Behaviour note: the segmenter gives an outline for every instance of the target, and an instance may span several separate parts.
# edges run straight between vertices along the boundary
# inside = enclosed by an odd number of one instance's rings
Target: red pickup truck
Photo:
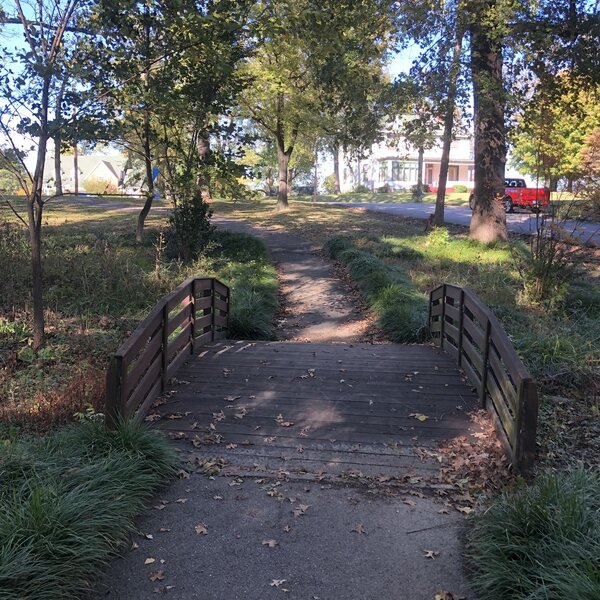
[[[525,180],[517,178],[507,178],[505,181],[505,195],[502,201],[504,209],[506,213],[512,213],[515,207],[528,209],[534,212],[538,212],[543,208],[549,205],[550,199],[550,190],[547,188],[527,188]],[[472,211],[474,207],[474,194],[472,191],[469,198],[469,205]]]

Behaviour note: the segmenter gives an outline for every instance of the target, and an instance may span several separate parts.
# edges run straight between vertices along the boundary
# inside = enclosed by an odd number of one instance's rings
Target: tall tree
[[[20,180],[26,199],[26,219],[22,220],[27,223],[31,255],[33,316],[33,350],[39,350],[46,342],[43,293],[42,236],[43,211],[46,200],[43,193],[45,159],[48,141],[52,136],[50,125],[51,95],[64,61],[63,49],[65,37],[72,29],[83,4],[82,0],[38,0],[33,7],[16,0],[11,8],[1,13],[0,24],[15,27],[22,33],[25,47],[10,49],[5,46],[3,51],[6,61],[0,68],[0,83],[3,99],[0,109],[0,127],[6,140],[23,167],[24,176]],[[18,147],[18,132],[36,139],[34,168],[30,171],[25,164],[22,151]]]

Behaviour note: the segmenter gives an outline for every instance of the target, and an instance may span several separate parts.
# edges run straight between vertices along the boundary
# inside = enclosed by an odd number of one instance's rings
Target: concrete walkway
[[[368,211],[421,219],[426,219],[435,211],[435,203],[426,202],[416,203],[412,202],[400,203],[361,203],[327,202],[328,205],[363,209]],[[589,245],[600,246],[600,224],[574,221],[564,221],[565,234]],[[527,212],[516,212],[506,215],[507,225],[509,231],[520,234],[533,235],[537,232],[537,215]],[[445,206],[445,222],[465,226],[470,226],[471,216],[471,210],[467,207]]]
[[[465,522],[468,493],[461,498],[442,481],[440,464],[423,450],[435,450],[439,434],[421,442],[420,426],[447,436],[465,435],[473,445],[482,430],[469,422],[466,412],[474,404],[472,393],[445,356],[437,366],[434,349],[416,346],[410,356],[428,355],[415,366],[407,359],[393,359],[394,346],[359,344],[368,329],[365,316],[346,284],[335,276],[334,266],[320,258],[312,246],[284,232],[252,229],[247,225],[215,218],[219,226],[258,234],[268,245],[280,271],[282,290],[287,310],[281,326],[282,338],[296,341],[262,345],[271,356],[252,355],[253,343],[225,342],[181,370],[169,396],[157,405],[149,420],[169,434],[183,456],[179,479],[159,496],[141,521],[130,551],[112,564],[98,591],[102,598],[140,600],[163,594],[178,600],[259,600],[282,597],[301,600],[433,600],[437,597],[475,600],[463,576],[460,538]],[[432,381],[454,376],[453,388],[438,395],[442,404],[435,410]],[[210,367],[209,354],[220,366],[216,371]]]

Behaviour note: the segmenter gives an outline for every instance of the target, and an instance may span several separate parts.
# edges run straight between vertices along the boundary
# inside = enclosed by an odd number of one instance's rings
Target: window
[[[415,162],[401,162],[400,165],[400,175],[399,180],[405,182],[416,182],[417,178],[418,164]]]
[[[456,165],[450,165],[448,168],[448,179],[451,181],[458,181],[459,179],[459,167]]]
[[[388,166],[387,161],[381,161],[379,165],[379,181],[382,182],[387,182],[388,176]]]
[[[473,167],[468,167],[468,180],[469,182],[473,182],[474,180],[474,174],[475,168]]]
[[[399,181],[400,177],[400,162],[398,161],[392,161],[392,180],[395,181]]]

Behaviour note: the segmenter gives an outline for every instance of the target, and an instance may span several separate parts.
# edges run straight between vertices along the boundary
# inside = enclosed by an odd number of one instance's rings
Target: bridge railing
[[[105,414],[107,423],[113,426],[120,418],[134,416],[139,420],[143,419],[157,396],[165,390],[168,382],[175,374],[182,363],[204,343],[224,338],[228,327],[230,296],[230,289],[215,278],[190,278],[161,299],[130,336],[111,357],[107,373]]]
[[[538,405],[537,386],[518,355],[499,321],[486,305],[470,290],[445,283],[430,292],[429,325],[434,342],[457,359],[457,363],[463,370],[478,393],[481,405],[487,409],[512,461],[514,468],[519,472],[528,474],[534,463]]]

